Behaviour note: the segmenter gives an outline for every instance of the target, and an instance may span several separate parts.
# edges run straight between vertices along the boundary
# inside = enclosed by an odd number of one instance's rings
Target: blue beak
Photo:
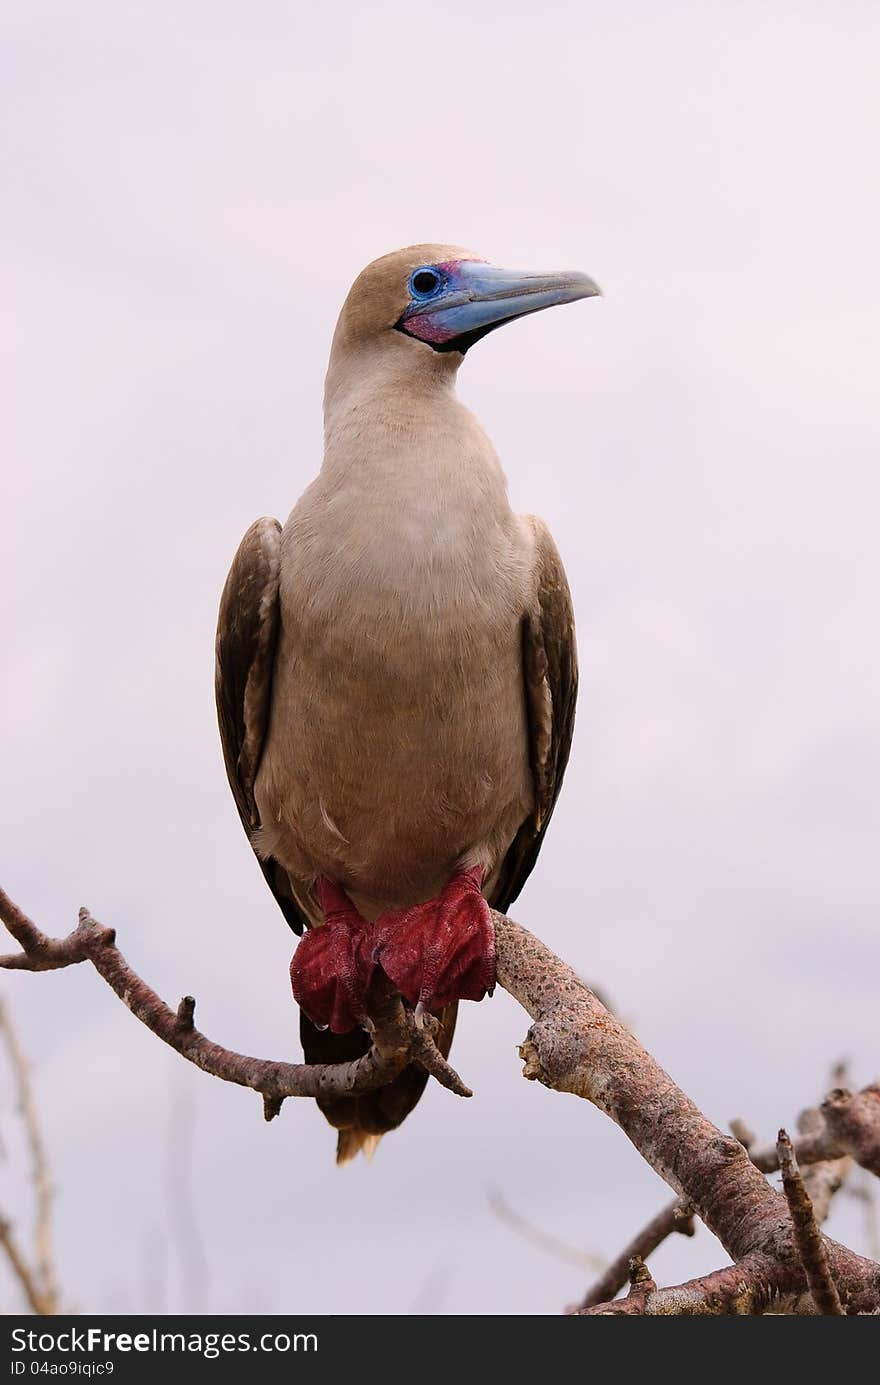
[[[437,290],[423,301],[414,296],[397,325],[399,330],[424,341],[438,351],[464,351],[488,332],[514,319],[554,306],[601,294],[596,282],[584,274],[573,272],[544,274],[509,271],[478,261],[460,260],[436,266],[434,271],[441,277]]]

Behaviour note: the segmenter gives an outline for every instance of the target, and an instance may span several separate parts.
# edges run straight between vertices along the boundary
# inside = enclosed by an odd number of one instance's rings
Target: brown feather
[[[578,684],[578,669],[573,606],[563,564],[551,534],[542,520],[529,515],[535,538],[535,562],[536,600],[534,608],[523,620],[523,669],[530,742],[530,755],[535,785],[535,809],[520,828],[502,864],[490,895],[493,906],[504,913],[521,891],[536,862],[562,783],[572,743]]]
[[[268,725],[275,654],[278,636],[281,525],[276,519],[265,517],[254,522],[247,531],[237,551],[221,597],[215,647],[215,689],[219,728],[227,776],[248,840],[260,824],[253,788]],[[301,934],[307,921],[295,898],[286,871],[274,860],[257,857],[260,867],[288,923],[295,932]]]

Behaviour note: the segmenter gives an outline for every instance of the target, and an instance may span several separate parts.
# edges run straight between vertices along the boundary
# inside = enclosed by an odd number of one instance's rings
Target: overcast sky
[[[322,379],[336,314],[353,276],[373,257],[414,241],[453,241],[507,267],[584,269],[607,297],[528,319],[492,336],[467,356],[459,387],[499,448],[515,505],[547,519],[568,567],[578,620],[583,685],[571,767],[547,843],[514,915],[605,990],[659,1060],[719,1124],[738,1114],[768,1137],[824,1092],[830,1061],[849,1055],[856,1081],[876,1076],[880,778],[878,459],[880,12],[872,3],[573,3],[297,5],[10,2],[3,12],[4,519],[0,563],[3,884],[49,932],[67,932],[81,903],[117,930],[128,959],[169,1001],[194,992],[201,1026],[224,1044],[273,1057],[299,1056],[287,970],[293,940],[253,861],[225,782],[213,709],[213,636],[219,593],[240,535],[259,514],[285,516],[320,464]],[[467,1104],[436,1086],[372,1161],[335,1169],[333,1132],[305,1101],[265,1126],[258,1098],[193,1070],[139,1026],[86,967],[2,982],[30,1054],[57,1187],[58,1262],[67,1305],[82,1311],[556,1312],[585,1288],[585,1274],[521,1242],[488,1208],[492,1188],[545,1229],[599,1254],[613,1255],[668,1194],[616,1129],[590,1106],[521,1081],[515,1047],[527,1020],[506,995],[462,1010],[453,1061],[477,1094]],[[27,1213],[9,1079],[2,1076],[1,1208],[23,1226]],[[706,1234],[668,1243],[651,1265],[667,1283],[722,1264],[720,1247]],[[865,1248],[858,1205],[840,1199],[831,1230]]]

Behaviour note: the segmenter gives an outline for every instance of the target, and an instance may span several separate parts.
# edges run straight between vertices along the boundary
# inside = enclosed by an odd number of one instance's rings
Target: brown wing
[[[561,786],[570,751],[574,724],[578,677],[573,605],[562,562],[550,532],[539,518],[529,516],[535,539],[535,603],[522,625],[523,672],[530,743],[530,755],[536,795],[534,812],[520,829],[505,858],[492,891],[491,904],[502,912],[516,899],[536,862]]]
[[[244,827],[249,839],[260,824],[253,790],[269,720],[274,662],[279,624],[279,588],[281,525],[273,518],[261,518],[251,525],[241,542],[225,584],[220,605],[216,638],[215,692],[220,733],[228,779]],[[258,859],[260,867],[290,927],[301,934],[307,920],[295,901],[286,872],[276,861]]]

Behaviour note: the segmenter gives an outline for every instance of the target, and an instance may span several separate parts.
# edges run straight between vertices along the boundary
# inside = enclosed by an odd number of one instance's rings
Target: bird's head
[[[465,352],[478,340],[502,324],[543,309],[600,294],[595,281],[578,272],[534,273],[503,270],[458,247],[426,243],[400,250],[372,262],[355,280],[340,315],[333,347],[351,350],[384,344],[428,357],[435,353],[448,356],[458,353],[450,363],[457,365]]]

